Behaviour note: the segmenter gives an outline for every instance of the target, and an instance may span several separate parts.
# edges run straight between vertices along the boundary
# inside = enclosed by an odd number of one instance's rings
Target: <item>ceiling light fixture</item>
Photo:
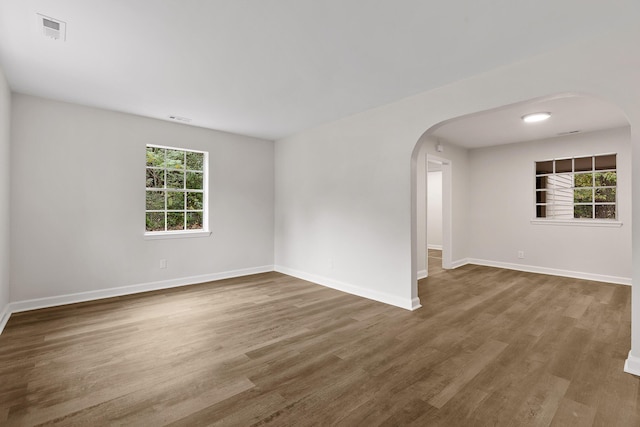
[[[549,112],[539,112],[535,113],[529,114],[522,116],[522,120],[527,123],[533,123],[542,121],[546,120],[551,117],[551,113]]]

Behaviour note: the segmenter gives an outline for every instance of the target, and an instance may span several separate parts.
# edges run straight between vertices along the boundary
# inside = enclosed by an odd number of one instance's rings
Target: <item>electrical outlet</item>
[[[517,257],[520,259],[524,259],[525,257],[524,251],[518,251],[517,253]]]
[[[160,262],[160,268],[162,269],[166,269],[167,267],[167,260],[165,259],[161,259]]]

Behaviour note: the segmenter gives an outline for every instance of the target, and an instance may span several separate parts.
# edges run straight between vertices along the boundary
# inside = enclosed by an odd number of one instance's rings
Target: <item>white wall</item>
[[[411,278],[411,257],[388,256],[387,252],[407,254],[406,242],[398,237],[408,233],[409,217],[399,221],[410,197],[408,188],[397,191],[400,181],[409,184],[406,168],[409,164],[411,150],[403,151],[388,143],[391,136],[384,121],[366,118],[368,126],[355,125],[349,120],[314,130],[276,142],[276,232],[275,261],[277,270],[368,297],[403,306],[410,305],[410,289],[400,286]],[[416,140],[421,135],[413,134]]]
[[[273,185],[273,142],[135,116],[15,94],[12,101],[12,153],[11,241],[12,253],[11,300],[17,301],[163,281],[180,278],[249,269],[273,265],[274,190]],[[185,239],[147,240],[143,239],[145,195],[144,184],[145,147],[149,143],[209,151],[210,227],[213,233],[210,237]],[[167,259],[168,268],[159,269],[159,259]]]
[[[631,277],[631,151],[629,127],[619,129],[579,134],[537,141],[470,150],[469,155],[470,190],[469,194],[470,210],[469,256],[477,262],[501,263],[572,272],[586,273],[596,279],[629,282]],[[618,219],[624,225],[615,228],[560,225],[543,225],[531,224],[534,214],[535,193],[534,162],[555,158],[586,156],[617,152],[618,190]],[[525,251],[525,259],[517,259],[517,251]]]
[[[442,171],[428,171],[427,176],[427,247],[438,249],[442,247]]]
[[[280,267],[323,278],[326,283],[340,282],[368,291],[370,296],[402,301],[403,306],[416,305],[417,293],[416,271],[418,261],[416,167],[419,151],[415,144],[428,129],[443,121],[486,110],[551,94],[573,92],[600,96],[619,106],[626,114],[631,125],[631,141],[634,153],[640,146],[640,73],[640,55],[636,47],[640,29],[628,27],[598,35],[510,65],[384,106],[308,130],[276,142],[276,262]],[[633,309],[633,350],[630,355],[629,369],[640,372],[640,310]],[[633,229],[634,282],[640,282],[640,226]],[[634,221],[640,225],[640,186],[634,186]],[[640,182],[640,155],[632,155],[634,182]],[[633,285],[633,308],[640,307],[640,291]],[[333,260],[332,269],[327,261],[330,256]]]
[[[10,169],[11,165],[10,160],[10,107],[11,93],[3,73],[2,69],[0,69],[0,332],[6,319],[3,319],[7,305],[10,298],[10,273],[9,269],[10,263]]]

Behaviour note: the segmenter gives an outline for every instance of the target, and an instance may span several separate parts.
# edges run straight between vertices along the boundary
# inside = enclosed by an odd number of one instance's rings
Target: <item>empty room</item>
[[[640,184],[640,26],[640,4],[636,0],[537,2],[271,0],[151,1],[0,1],[0,425],[175,425],[248,425],[640,426]]]

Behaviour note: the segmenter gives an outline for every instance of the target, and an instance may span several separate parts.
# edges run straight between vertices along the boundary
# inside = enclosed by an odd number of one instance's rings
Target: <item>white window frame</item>
[[[564,219],[549,217],[537,217],[537,207],[543,204],[538,202],[538,194],[542,189],[537,189],[537,178],[542,176],[571,175],[573,178],[576,174],[587,173],[590,171],[575,171],[575,162],[571,172],[556,172],[555,167],[555,161],[572,160],[589,157],[592,157],[592,166],[591,173],[606,172],[615,171],[618,178],[618,157],[617,153],[603,153],[605,154],[582,155],[535,161],[533,163],[533,218],[530,224],[541,225],[560,225],[600,227],[619,227],[623,225],[619,220],[619,195],[617,178],[615,187],[616,191],[616,197],[615,202],[609,203],[597,203],[593,197],[592,202],[586,203],[578,203],[572,202],[572,208],[578,205],[589,205],[593,206],[593,218],[576,218]],[[602,156],[616,155],[616,169],[595,170],[595,158]],[[599,218],[595,218],[595,205],[615,205],[615,219]],[[537,174],[536,163],[546,162],[553,161],[554,169],[552,173],[544,174]],[[597,187],[594,182],[592,187],[585,188],[592,188],[594,192]],[[571,190],[578,188],[571,186]]]
[[[191,152],[203,154],[203,190],[171,189],[166,188],[166,174],[169,169],[166,166],[162,168],[154,167],[150,168],[162,169],[165,171],[165,178],[164,191],[184,191],[186,198],[186,193],[195,192],[203,194],[203,208],[202,212],[203,218],[203,229],[191,230],[186,229],[180,230],[150,231],[146,231],[146,218],[143,227],[145,240],[163,239],[186,238],[207,237],[211,235],[209,228],[209,217],[208,213],[209,201],[209,153],[205,151],[190,149],[179,147],[151,144],[145,144],[145,178],[147,168],[149,168],[146,164],[146,151],[148,147],[180,151],[187,152]],[[146,216],[147,212],[163,212],[165,215],[165,230],[167,223],[166,215],[170,212],[178,212],[175,210],[168,210],[166,204],[166,196],[165,199],[165,208],[162,210],[146,210],[146,197],[147,191],[154,190],[145,186],[144,219]],[[179,211],[185,213],[185,223],[186,219],[187,208],[185,200],[185,205],[184,209]],[[186,169],[186,162],[184,172],[200,172]]]

